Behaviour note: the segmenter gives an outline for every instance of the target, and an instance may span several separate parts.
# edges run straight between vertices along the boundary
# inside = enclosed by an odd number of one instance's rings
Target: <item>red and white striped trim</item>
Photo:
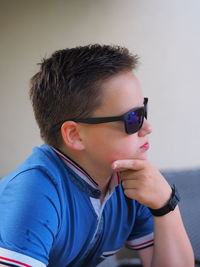
[[[127,241],[125,245],[129,248],[134,249],[139,249],[147,247],[151,245],[153,245],[154,241],[154,233],[150,233],[152,234],[149,234],[140,238],[133,240],[131,240]]]
[[[20,253],[9,250],[8,249],[0,248],[0,262],[3,263],[12,264],[19,267],[45,267],[47,266],[43,263],[35,259]]]
[[[103,252],[101,256],[103,259],[104,257],[104,259],[117,253],[120,249],[118,249],[116,250]]]
[[[52,148],[59,157],[64,161],[66,165],[72,169],[75,173],[94,188],[96,189],[98,188],[98,184],[85,172],[80,167],[67,157],[59,151],[52,147]]]
[[[74,172],[86,182],[93,187],[93,188],[98,189],[98,184],[81,168],[74,162],[68,157],[56,149],[52,147],[52,148],[59,157],[64,161],[67,166],[71,168]],[[115,172],[113,176],[112,174],[112,179],[110,184],[110,188],[111,190],[119,184],[120,184],[120,176],[118,172],[116,174]]]

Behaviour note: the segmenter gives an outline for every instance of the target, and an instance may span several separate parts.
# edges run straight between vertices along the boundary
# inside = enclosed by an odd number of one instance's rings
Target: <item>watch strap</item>
[[[174,185],[170,188],[172,188],[172,193],[170,199],[166,205],[158,209],[153,209],[149,208],[149,209],[151,212],[153,216],[162,216],[169,213],[170,212],[174,210],[180,200],[180,198],[179,194],[175,185]]]

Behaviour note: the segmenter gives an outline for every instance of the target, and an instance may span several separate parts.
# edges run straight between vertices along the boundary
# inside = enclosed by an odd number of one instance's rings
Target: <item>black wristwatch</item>
[[[153,216],[162,216],[174,210],[180,200],[180,197],[178,192],[174,184],[171,188],[172,188],[172,192],[171,197],[169,201],[164,207],[157,209],[153,209],[149,208],[149,209],[151,212]]]

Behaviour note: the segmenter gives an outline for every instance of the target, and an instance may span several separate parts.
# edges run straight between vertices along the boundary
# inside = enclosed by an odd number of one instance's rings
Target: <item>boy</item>
[[[127,49],[115,46],[90,45],[57,51],[48,59],[44,60],[38,73],[32,78],[30,94],[36,119],[40,129],[41,136],[46,144],[39,148],[35,148],[32,155],[14,172],[3,179],[0,185],[0,208],[1,212],[0,233],[0,266],[32,266],[36,267],[95,266],[105,258],[117,252],[124,243],[130,248],[137,249],[144,267],[192,267],[194,263],[192,250],[183,225],[177,204],[179,198],[175,188],[171,188],[159,172],[147,159],[147,152],[149,147],[148,136],[151,132],[151,127],[147,120],[147,105],[148,99],[143,97],[139,82],[132,71],[137,65],[137,57],[130,54]]]

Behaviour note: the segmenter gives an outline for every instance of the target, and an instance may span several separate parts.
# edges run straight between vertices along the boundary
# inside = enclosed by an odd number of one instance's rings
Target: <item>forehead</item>
[[[102,104],[94,113],[95,116],[113,116],[122,114],[128,111],[133,108],[141,106],[143,103],[143,97],[141,87],[139,82],[133,72],[124,72],[114,76],[108,80],[103,83],[102,88]]]

